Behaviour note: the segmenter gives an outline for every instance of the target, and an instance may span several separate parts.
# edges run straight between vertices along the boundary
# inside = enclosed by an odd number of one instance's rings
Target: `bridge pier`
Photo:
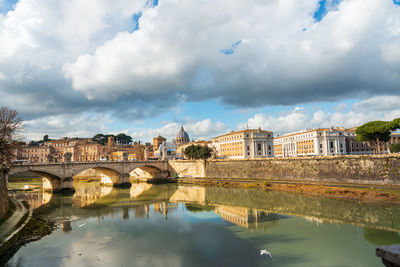
[[[72,177],[68,177],[63,179],[57,180],[53,180],[51,181],[52,191],[54,194],[61,193],[71,193],[71,194],[75,192],[75,190],[73,186],[73,179]]]
[[[121,174],[118,179],[113,185],[113,187],[122,188],[130,188],[131,186],[130,178],[130,174],[128,173],[124,173],[126,174]]]

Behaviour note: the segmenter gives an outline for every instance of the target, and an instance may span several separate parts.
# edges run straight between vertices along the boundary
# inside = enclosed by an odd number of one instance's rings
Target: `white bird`
[[[260,250],[260,255],[266,254],[267,255],[272,259],[273,259],[272,255],[268,250],[264,249],[262,250]]]
[[[82,223],[84,224],[78,224],[78,227],[81,227],[85,225],[87,223]]]

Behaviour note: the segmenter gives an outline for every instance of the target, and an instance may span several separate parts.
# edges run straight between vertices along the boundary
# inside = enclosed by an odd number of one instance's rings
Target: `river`
[[[133,184],[130,189],[119,189],[100,186],[99,182],[75,182],[76,193],[72,196],[64,196],[41,192],[21,195],[34,207],[37,214],[57,220],[59,227],[52,234],[21,248],[9,261],[8,266],[192,266],[379,266],[383,266],[375,254],[376,246],[400,243],[400,205],[385,205],[336,200],[298,194],[254,189],[167,185]],[[273,256],[259,253],[265,249]]]

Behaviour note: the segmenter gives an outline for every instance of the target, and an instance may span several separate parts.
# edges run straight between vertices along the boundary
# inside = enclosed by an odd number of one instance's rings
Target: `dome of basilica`
[[[175,142],[177,146],[187,143],[191,142],[190,141],[190,139],[188,134],[184,129],[182,125],[181,128],[179,132],[177,133],[176,137]]]

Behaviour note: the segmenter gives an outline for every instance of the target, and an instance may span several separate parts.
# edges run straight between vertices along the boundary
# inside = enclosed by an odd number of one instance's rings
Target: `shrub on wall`
[[[191,145],[187,147],[186,147],[184,151],[185,156],[190,159],[206,159],[211,157],[211,148],[207,147],[208,146],[196,145]]]
[[[391,153],[400,153],[400,143],[393,143],[395,144],[391,144],[389,148]]]

